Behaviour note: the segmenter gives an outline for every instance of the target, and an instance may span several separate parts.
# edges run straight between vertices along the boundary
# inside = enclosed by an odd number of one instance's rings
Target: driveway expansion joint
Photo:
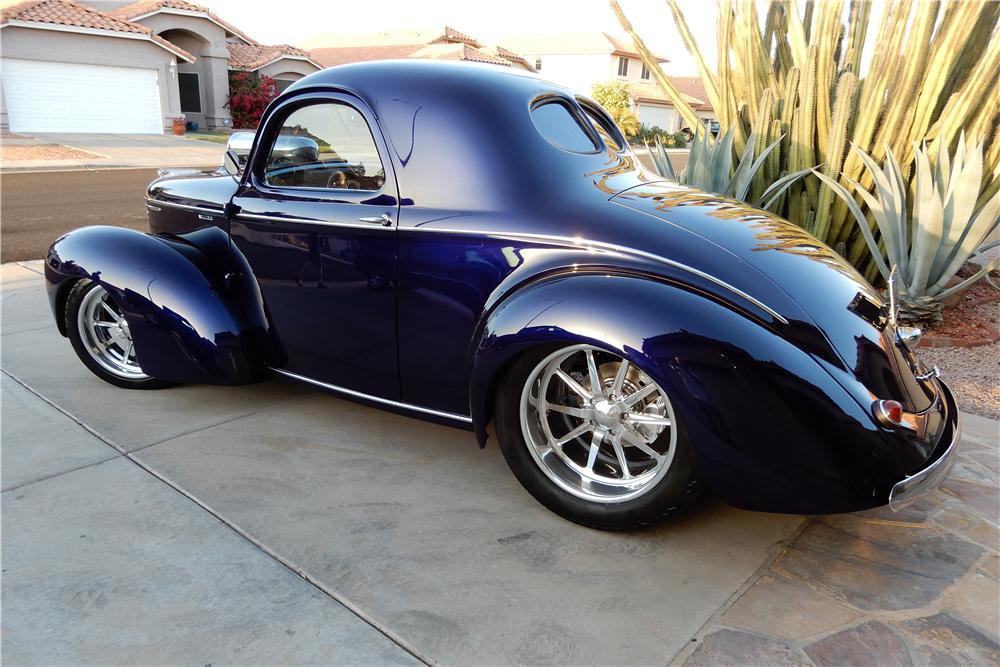
[[[187,490],[133,455],[127,450],[42,394],[22,379],[4,368],[0,368],[1,372],[29,392],[71,420],[90,434],[116,451],[123,457],[142,470],[183,496],[287,569],[339,604],[385,637],[391,642],[420,662],[428,666],[438,664],[434,660],[424,655],[407,641],[362,610],[359,606],[311,576],[303,569],[254,537],[248,532]],[[117,460],[115,456],[107,460]]]

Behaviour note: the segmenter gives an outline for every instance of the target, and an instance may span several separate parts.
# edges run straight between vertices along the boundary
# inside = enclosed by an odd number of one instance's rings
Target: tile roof
[[[309,53],[301,49],[287,44],[277,45],[253,45],[229,43],[227,47],[230,55],[229,60],[229,68],[253,71],[283,57],[303,58],[312,61]],[[317,63],[313,62],[318,67],[322,67]]]
[[[511,66],[512,58],[495,54],[484,48],[477,48],[459,41],[459,43],[401,44],[321,48],[313,49],[310,53],[312,60],[324,67],[329,67],[356,62],[408,58],[469,61],[507,66]]]
[[[687,95],[702,101],[701,107],[694,107],[698,110],[713,110],[703,84],[699,77],[678,77],[670,76],[669,79],[682,94]]]
[[[108,15],[125,20],[131,20],[162,11],[176,10],[184,12],[193,12],[202,14],[222,27],[227,31],[250,44],[257,44],[257,42],[231,24],[222,19],[207,8],[185,0],[139,0],[139,1],[108,11]]]
[[[671,100],[667,96],[656,83],[640,83],[628,82],[627,84],[635,102],[659,103],[672,104]],[[684,100],[695,109],[701,109],[704,107],[711,109],[702,99],[696,98],[679,90]]]
[[[311,49],[310,54],[311,58],[325,68],[349,63],[410,57],[412,53],[427,45],[425,44],[391,44],[387,45],[359,46],[332,47]]]
[[[14,21],[65,26],[69,27],[144,35],[151,41],[186,60],[192,63],[196,60],[195,56],[154,34],[150,28],[78,4],[72,0],[30,0],[3,8],[1,25]]]
[[[502,57],[490,54],[484,50],[472,47],[464,43],[437,43],[423,46],[408,56],[414,58],[469,61],[506,66],[510,67],[510,62]]]
[[[638,51],[629,37],[618,36],[605,32],[590,31],[592,32],[561,32],[513,35],[505,38],[504,42],[518,52],[524,54],[607,54],[624,56],[634,58],[640,58]],[[654,55],[659,62],[667,62],[666,58]]]

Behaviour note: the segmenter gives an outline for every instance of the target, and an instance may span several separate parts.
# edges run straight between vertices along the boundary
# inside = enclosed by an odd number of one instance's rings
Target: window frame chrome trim
[[[271,367],[271,370],[281,375],[355,398],[401,409],[450,420],[465,424],[472,424],[473,420],[471,416],[457,414],[376,396],[332,384],[282,369]]]

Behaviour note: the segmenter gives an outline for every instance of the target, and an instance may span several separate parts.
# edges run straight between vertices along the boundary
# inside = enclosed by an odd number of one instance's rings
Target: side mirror
[[[227,173],[235,178],[239,178],[241,174],[240,162],[238,157],[234,150],[230,149],[225,152],[223,162],[223,167]]]

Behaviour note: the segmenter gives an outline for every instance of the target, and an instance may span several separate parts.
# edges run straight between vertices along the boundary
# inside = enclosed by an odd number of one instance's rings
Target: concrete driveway
[[[709,498],[689,514],[653,530],[611,535],[578,527],[546,511],[518,486],[494,445],[480,452],[469,433],[382,412],[280,380],[242,388],[182,387],[149,392],[119,390],[92,377],[54,328],[36,263],[3,265],[2,338],[3,658],[12,664],[81,663],[297,663],[623,664],[816,663],[865,655],[873,643],[902,664],[929,654],[996,660],[997,538],[995,502],[997,462],[996,422],[971,420],[970,453],[951,495],[942,492],[908,514],[815,518],[739,512]]]

